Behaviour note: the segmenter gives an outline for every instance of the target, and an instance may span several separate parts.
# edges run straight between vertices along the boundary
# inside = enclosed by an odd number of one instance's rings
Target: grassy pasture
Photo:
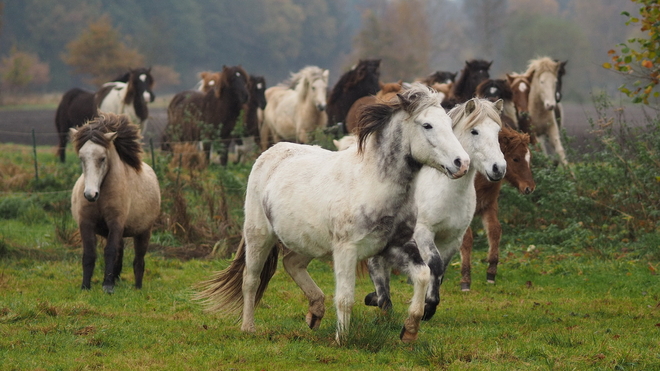
[[[114,295],[103,294],[100,286],[103,267],[101,244],[91,291],[80,291],[82,250],[69,209],[70,190],[81,169],[71,151],[65,164],[57,164],[52,147],[37,147],[39,182],[35,181],[32,147],[0,143],[0,370],[168,369],[267,370],[365,369],[404,370],[649,370],[660,369],[660,287],[656,270],[660,269],[659,184],[660,174],[658,122],[654,122],[643,136],[630,135],[583,156],[574,155],[570,170],[555,167],[551,159],[535,154],[534,167],[537,189],[531,196],[521,196],[505,185],[500,203],[500,218],[504,227],[497,284],[485,284],[487,244],[478,220],[472,225],[476,232],[472,292],[460,292],[458,257],[451,266],[441,290],[441,304],[434,318],[422,324],[418,343],[405,345],[397,339],[412,291],[403,275],[392,279],[394,313],[386,314],[362,304],[363,297],[373,289],[368,277],[359,278],[348,344],[335,345],[334,280],[329,262],[314,261],[309,272],[326,294],[326,316],[317,332],[305,327],[306,298],[280,266],[256,312],[257,334],[241,334],[237,321],[206,312],[191,297],[194,285],[227,265],[240,236],[242,196],[249,165],[232,165],[224,169],[214,165],[204,169],[177,165],[190,159],[158,153],[154,156],[163,194],[163,213],[157,224],[147,258],[143,290],[134,290],[130,242],[124,260],[124,271]],[[144,159],[151,165],[150,153]]]

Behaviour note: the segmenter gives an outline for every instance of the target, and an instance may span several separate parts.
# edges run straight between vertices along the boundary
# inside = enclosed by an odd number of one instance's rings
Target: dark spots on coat
[[[403,251],[409,258],[412,263],[417,266],[424,265],[425,263],[414,240],[410,240],[402,246]]]

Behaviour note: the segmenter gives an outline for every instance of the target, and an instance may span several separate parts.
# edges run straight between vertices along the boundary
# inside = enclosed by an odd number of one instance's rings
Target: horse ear
[[[495,107],[498,112],[498,114],[501,114],[503,110],[503,101],[502,99],[498,99],[495,103]]]
[[[325,70],[324,70],[322,75],[325,81],[327,82],[329,77],[329,70],[327,69]]]
[[[105,133],[104,136],[107,140],[112,141],[116,138],[117,134],[117,132],[108,132],[110,133]]]
[[[72,137],[78,133],[78,130],[73,127],[72,126],[69,130],[69,133],[71,137]]]
[[[472,113],[476,108],[476,98],[473,98],[466,102],[465,111],[466,115],[468,115]]]
[[[492,59],[488,64],[488,68],[490,68],[493,62]]]

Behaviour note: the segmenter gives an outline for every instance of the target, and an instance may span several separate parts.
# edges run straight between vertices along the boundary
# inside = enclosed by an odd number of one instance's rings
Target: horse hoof
[[[401,341],[405,343],[411,343],[417,340],[418,333],[414,333],[408,332],[404,326],[402,329],[400,336]]]
[[[320,326],[321,320],[322,318],[315,315],[310,312],[306,315],[306,322],[308,325],[310,329],[315,330],[319,328]]]
[[[375,291],[366,295],[364,301],[366,306],[378,306],[378,299]]]
[[[82,285],[81,288],[81,290],[88,291],[90,291],[91,288],[88,286]]]
[[[495,284],[495,274],[491,273],[487,273],[487,283]]]
[[[470,283],[461,283],[461,291],[465,292],[469,292],[470,290]]]
[[[103,287],[103,291],[108,294],[113,294],[114,292],[114,286],[104,285]]]
[[[428,305],[428,303],[425,307],[424,313],[422,317],[423,322],[424,321],[427,321],[431,319],[434,315],[436,313],[437,305]]]

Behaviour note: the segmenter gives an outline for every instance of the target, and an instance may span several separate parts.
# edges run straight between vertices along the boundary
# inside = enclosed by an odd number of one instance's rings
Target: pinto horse
[[[152,91],[154,81],[148,68],[137,68],[119,76],[112,82],[106,83],[97,93],[78,88],[71,89],[64,94],[57,108],[55,118],[55,125],[58,133],[59,143],[57,154],[61,162],[65,162],[66,146],[69,135],[69,129],[80,126],[99,115],[99,111],[115,113],[127,113],[135,124],[143,124],[145,129],[148,116],[147,102],[153,102],[155,96]]]
[[[276,143],[282,140],[300,143],[308,143],[311,139],[310,135],[316,128],[325,128],[327,124],[326,105],[326,93],[329,71],[315,66],[308,66],[293,74],[287,82],[269,88],[265,90],[266,104],[260,136],[262,150],[266,150],[271,143]]]
[[[488,180],[481,174],[476,174],[475,183],[477,205],[474,215],[481,217],[487,235],[489,246],[488,257],[487,282],[494,284],[499,260],[499,246],[502,230],[498,217],[498,200],[502,182],[492,182]],[[499,144],[507,164],[507,170],[504,179],[522,194],[527,195],[533,192],[536,186],[531,169],[531,151],[529,150],[530,138],[528,134],[520,133],[509,128],[503,127],[499,134]],[[460,248],[461,258],[461,291],[469,291],[471,283],[471,255],[473,243],[473,233],[469,226],[464,235],[462,244]]]
[[[560,62],[555,61],[548,57],[542,57],[530,61],[528,67],[526,74],[534,73],[531,82],[529,97],[529,110],[533,130],[544,153],[549,154],[546,141],[550,144],[555,154],[559,156],[559,160],[563,165],[567,165],[566,155],[561,140],[559,128],[554,112],[557,105],[556,96],[556,91],[557,77],[560,66]]]
[[[476,206],[476,194],[474,180],[477,173],[482,173],[489,181],[498,181],[505,176],[507,166],[498,141],[498,134],[501,128],[500,113],[503,105],[501,100],[494,103],[484,99],[473,98],[465,103],[458,105],[449,112],[453,125],[453,132],[470,157],[470,167],[466,175],[457,180],[451,180],[432,167],[422,167],[414,188],[414,201],[417,206],[417,218],[413,236],[418,246],[421,255],[430,268],[431,278],[426,295],[424,314],[424,319],[428,320],[433,316],[439,303],[439,290],[441,281],[452,256],[460,247],[461,239],[472,220]],[[381,255],[370,258],[368,262],[369,273],[376,290],[365,297],[365,304],[379,307],[384,310],[389,310],[392,306],[389,283],[391,268],[406,268],[410,263],[405,256]]]
[[[141,138],[139,128],[130,122],[126,115],[117,115],[110,113],[104,113],[78,129],[70,129],[75,150],[82,164],[83,173],[75,183],[71,198],[71,209],[73,216],[79,227],[83,245],[83,255],[82,259],[83,273],[82,289],[90,289],[96,258],[96,234],[106,237],[107,243],[104,250],[105,270],[103,281],[103,290],[107,293],[113,293],[115,282],[121,275],[124,249],[123,237],[133,237],[134,241],[135,256],[133,264],[136,288],[141,288],[144,274],[144,259],[151,235],[151,229],[160,213],[160,191],[157,177],[152,168],[141,160]]]
[[[281,241],[288,250],[283,259],[284,268],[303,291],[309,300],[309,310],[305,320],[311,329],[318,328],[325,312],[324,294],[308,274],[307,266],[315,258],[332,256],[336,282],[335,303],[337,314],[337,341],[342,342],[348,333],[354,298],[357,262],[374,255],[404,255],[415,264],[408,266],[414,285],[413,299],[400,336],[405,343],[416,339],[424,308],[424,296],[429,278],[429,269],[422,259],[412,237],[416,216],[412,185],[420,170],[425,166],[454,179],[466,174],[470,160],[451,130],[451,121],[440,104],[437,94],[420,84],[415,84],[412,88],[400,94],[396,100],[370,105],[363,113],[358,133],[358,144],[343,151],[329,151],[319,147],[290,143],[279,143],[262,153],[255,163],[248,179],[245,204],[244,241],[229,267],[199,285],[204,289],[195,296],[205,301],[208,310],[236,314],[242,311],[242,331],[255,332],[254,312],[277,266],[278,255],[277,240]]]
[[[376,94],[380,89],[380,59],[372,60],[360,60],[358,64],[342,75],[331,91],[328,97],[327,104],[328,126],[334,126],[340,123],[345,123],[348,111],[356,100],[362,97]]]
[[[213,85],[209,91],[205,93],[197,90],[189,90],[178,93],[173,97],[168,107],[168,121],[163,140],[164,144],[173,141],[209,141],[221,140],[223,145],[220,151],[221,164],[226,165],[228,156],[228,146],[231,139],[231,135],[244,104],[248,101],[249,96],[248,85],[248,75],[241,66],[223,67],[220,82]],[[210,157],[211,146],[209,142],[204,142],[204,149]]]
[[[483,81],[489,78],[489,69],[493,62],[488,62],[484,60],[475,60],[466,61],[465,66],[461,72],[459,79],[454,83],[450,92],[450,93],[443,102],[443,106],[448,109],[452,109],[455,105],[463,103],[475,97],[476,87]]]

